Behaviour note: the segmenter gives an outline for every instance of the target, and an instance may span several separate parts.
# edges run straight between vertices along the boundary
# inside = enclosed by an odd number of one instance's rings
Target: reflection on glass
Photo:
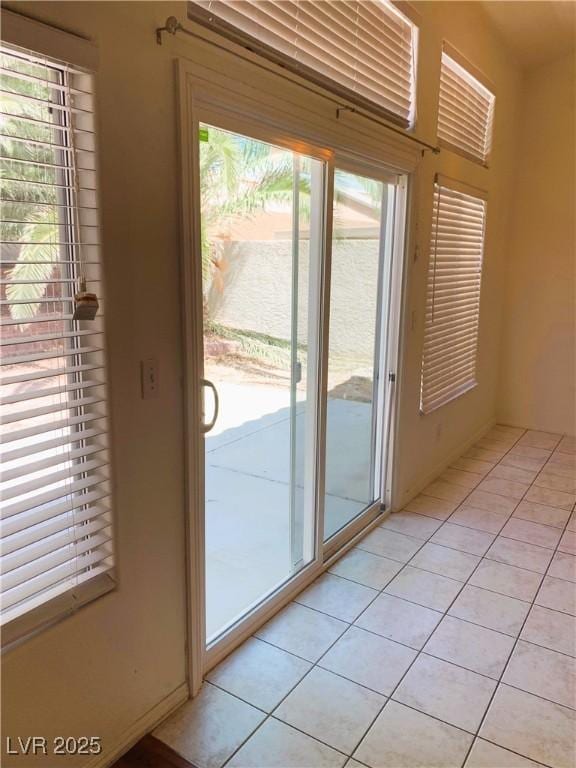
[[[387,185],[372,179],[337,170],[335,174],[333,218],[329,342],[324,540],[328,539],[378,498],[378,479],[375,465],[377,404],[375,397],[379,346],[379,307],[380,261],[383,209],[385,212]]]
[[[207,635],[209,642],[313,558],[312,476],[315,394],[314,351],[309,358],[310,330],[317,323],[314,297],[317,285],[322,164],[308,157],[208,125],[199,126],[204,334],[204,376],[217,387],[221,409],[216,423],[205,439],[206,601]],[[212,404],[206,395],[206,419],[211,418]]]

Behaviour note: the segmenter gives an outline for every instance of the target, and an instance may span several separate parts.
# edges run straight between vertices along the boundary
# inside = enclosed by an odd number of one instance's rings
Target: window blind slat
[[[48,610],[59,611],[80,584],[85,584],[113,568],[113,535],[110,496],[106,379],[95,164],[95,133],[91,73],[2,43],[0,54],[0,148],[2,219],[0,226],[1,345],[0,390],[3,471],[0,486],[2,527],[0,532],[2,608],[1,622],[11,638],[33,621],[43,603],[57,601]],[[97,292],[101,308],[93,321],[74,321],[74,297],[83,279],[87,280],[87,290]]]
[[[475,385],[481,287],[481,280],[485,219],[485,200],[452,189],[437,182],[434,187],[433,216],[427,286],[425,318],[425,332],[422,359],[421,390],[421,412],[428,413],[454,399]]]
[[[493,94],[445,52],[442,55],[438,123],[438,138],[450,147],[462,151],[465,155],[485,164],[490,153],[493,117],[495,98]]]
[[[382,113],[389,119],[405,128],[413,126],[415,101],[415,26],[386,0],[290,0],[262,0],[258,2],[210,0],[195,0],[188,3],[188,14],[190,18],[250,48],[323,87],[328,88],[348,100]]]

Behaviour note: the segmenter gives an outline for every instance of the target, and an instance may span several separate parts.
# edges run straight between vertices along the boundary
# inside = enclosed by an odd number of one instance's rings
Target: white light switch
[[[159,384],[158,379],[158,366],[155,358],[148,358],[141,361],[141,395],[143,399],[149,399],[157,397]]]

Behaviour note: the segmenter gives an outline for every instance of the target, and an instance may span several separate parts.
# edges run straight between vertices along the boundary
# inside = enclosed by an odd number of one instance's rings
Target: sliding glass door
[[[386,217],[389,196],[393,194],[393,186],[382,181],[336,168],[334,176],[333,219],[330,287],[328,356],[324,518],[324,540],[327,540],[381,498],[381,467],[376,463],[380,454],[382,421],[381,402],[381,364],[384,309],[382,300],[386,250]]]
[[[251,136],[208,121],[197,125],[197,152],[201,278],[202,358],[199,374],[203,412],[200,434],[203,482],[201,489],[204,585],[206,641],[212,650],[246,625],[247,617],[259,615],[299,579],[303,582],[321,572],[323,552],[332,551],[381,510],[386,447],[383,432],[386,397],[383,367],[385,357],[395,184],[384,175],[374,179],[347,162],[340,164],[333,153],[288,140],[274,143],[263,129]]]
[[[202,246],[204,389],[206,635],[210,643],[313,559],[315,530],[314,475],[318,345],[317,336],[322,236],[324,163],[307,156],[210,125],[200,124],[199,139]]]

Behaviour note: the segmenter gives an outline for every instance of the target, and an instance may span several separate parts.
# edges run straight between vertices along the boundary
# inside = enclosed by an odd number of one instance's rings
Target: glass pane
[[[326,450],[325,513],[324,536],[325,540],[342,528],[379,497],[379,475],[376,471],[375,461],[378,405],[375,398],[380,341],[379,326],[380,317],[381,247],[383,212],[386,208],[387,185],[375,180],[342,171],[335,170],[331,275]]]
[[[317,326],[317,291],[320,256],[320,228],[323,164],[308,157],[208,125],[200,125],[200,153],[204,327],[204,376],[217,387],[220,405],[218,419],[205,440],[207,638],[213,639],[313,558],[313,485],[316,372],[315,334],[309,330]],[[206,394],[206,422],[213,412],[212,396]]]

